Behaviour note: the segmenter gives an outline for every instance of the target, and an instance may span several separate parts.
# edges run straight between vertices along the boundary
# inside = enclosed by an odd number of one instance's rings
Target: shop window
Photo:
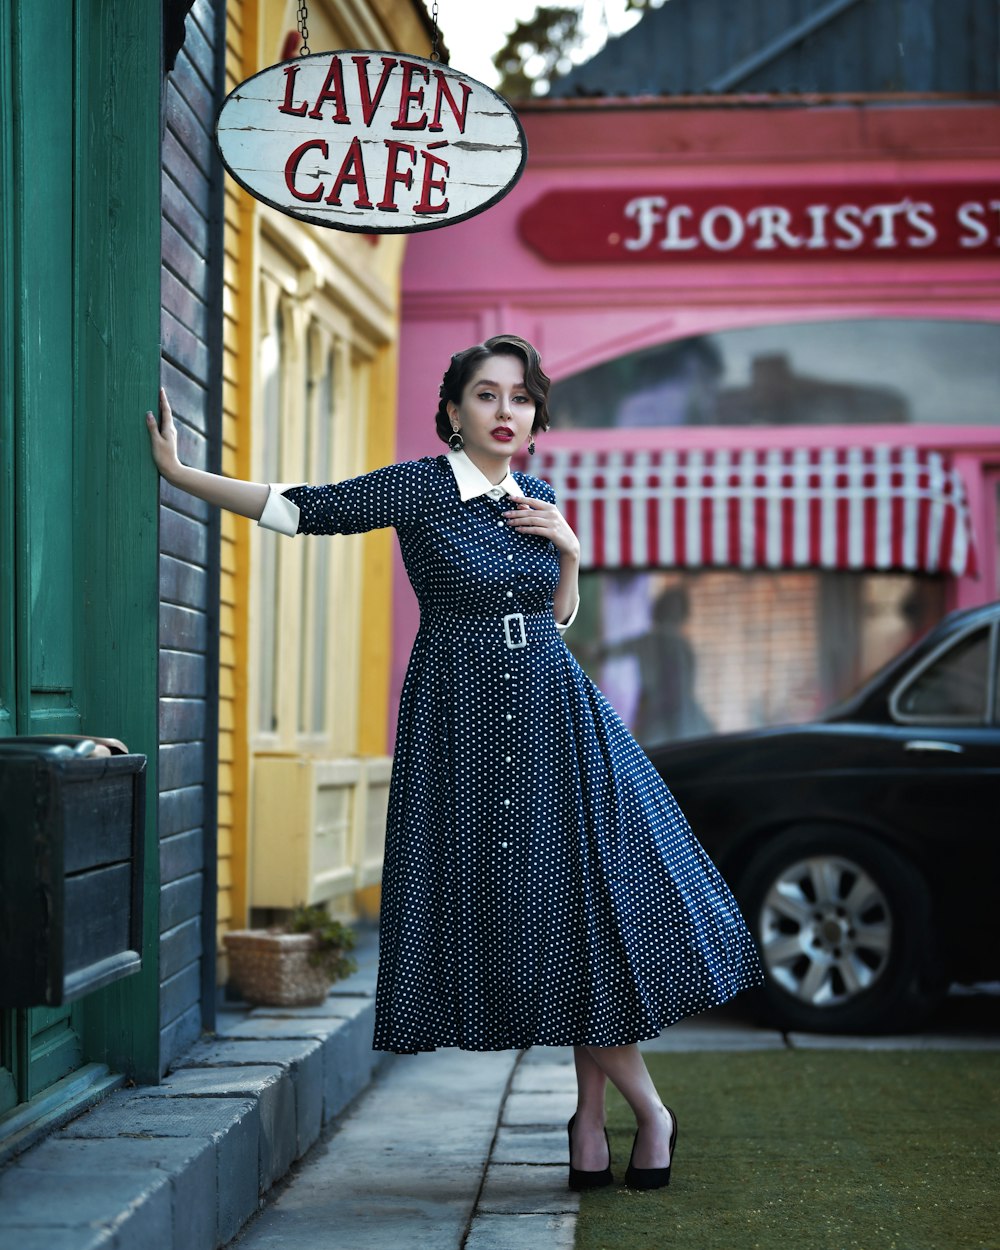
[[[884,319],[786,323],[729,330],[677,340],[612,360],[554,384],[550,404],[554,429],[693,426],[986,425],[995,422],[995,397],[1000,389],[1000,324],[920,319]]]
[[[944,609],[944,579],[924,576],[843,572],[706,570],[693,572],[591,572],[581,576],[581,611],[566,640],[646,749],[693,736],[811,720],[850,692],[940,619]]]
[[[905,721],[981,723],[986,717],[986,703],[989,679],[990,632],[984,627],[963,638],[921,672],[900,692],[895,701],[895,712]]]

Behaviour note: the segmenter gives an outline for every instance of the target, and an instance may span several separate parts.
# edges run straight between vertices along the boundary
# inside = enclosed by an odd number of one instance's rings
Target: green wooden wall
[[[157,483],[148,452],[143,413],[154,401],[159,377],[160,6],[144,0],[80,0],[47,9],[25,0],[0,0],[0,412],[0,735],[63,731],[114,735],[149,757],[143,971],[64,1010],[0,1013],[0,1114],[13,1097],[22,1102],[84,1061],[102,1062],[145,1081],[158,1079],[158,862],[155,832],[157,649]]]

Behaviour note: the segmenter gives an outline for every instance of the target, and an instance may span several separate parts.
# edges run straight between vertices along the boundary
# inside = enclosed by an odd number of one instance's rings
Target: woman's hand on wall
[[[146,421],[151,443],[151,450],[158,472],[169,481],[173,481],[183,467],[178,457],[177,442],[177,434],[169,401],[165,389],[161,387],[159,391],[159,406],[160,416],[158,422],[152,411],[147,412]]]
[[[159,394],[160,417],[158,421],[152,412],[147,412],[146,421],[151,443],[151,452],[159,473],[174,486],[196,497],[240,515],[255,520],[259,519],[269,496],[269,485],[249,482],[203,471],[182,464],[177,453],[177,434],[172,412],[165,390],[161,388]]]

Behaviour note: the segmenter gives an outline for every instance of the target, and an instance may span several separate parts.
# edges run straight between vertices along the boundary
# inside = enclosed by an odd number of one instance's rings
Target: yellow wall
[[[314,789],[312,807],[329,812],[337,827],[371,821],[384,794],[391,628],[391,531],[334,540],[278,539],[227,513],[222,529],[219,785],[219,932],[245,925],[262,894],[260,866],[277,862],[288,839],[309,837],[309,829],[279,827],[282,803],[270,787],[255,821],[255,760],[273,760],[256,781],[286,775],[281,758],[324,776],[368,777],[368,791]],[[369,237],[308,226],[259,203],[226,178],[223,468],[227,474],[259,478],[266,467],[268,430],[279,429],[281,481],[339,479],[390,462],[394,453],[400,270],[405,242],[400,236]],[[309,7],[309,43],[313,52],[339,47],[388,48],[427,56],[431,46],[418,0],[360,0],[350,5],[315,0]],[[296,0],[227,0],[227,89],[279,59],[296,17]],[[370,914],[378,904],[370,866],[350,898],[339,897],[336,907]],[[322,727],[308,724],[319,661],[317,647],[325,652],[327,707]],[[321,559],[328,560],[329,592],[325,608],[313,602]],[[328,474],[318,470],[309,453],[329,434]],[[262,680],[262,657],[274,655],[272,680]],[[331,418],[319,412],[329,383]],[[324,557],[316,549],[324,540],[331,550]]]

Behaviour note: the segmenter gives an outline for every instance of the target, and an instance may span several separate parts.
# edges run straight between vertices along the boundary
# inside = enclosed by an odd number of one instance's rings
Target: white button
[[[513,596],[513,591],[509,590],[505,593],[507,598],[512,598]]]
[[[503,520],[499,520],[497,523],[499,527],[503,528],[505,526],[505,522]]]
[[[508,680],[511,678],[511,674],[508,672],[504,674],[504,678]]]
[[[513,561],[514,558],[512,554],[508,554],[507,559],[509,561]]]
[[[508,754],[505,758],[505,762],[508,763],[508,764],[512,762],[512,757]]]
[[[510,799],[509,798],[504,800],[504,805],[505,807],[509,807],[511,803]]]
[[[512,716],[511,712],[506,714],[506,718],[507,722],[512,720]]]
[[[508,844],[506,841],[501,843],[502,850],[503,849],[508,849]]]

